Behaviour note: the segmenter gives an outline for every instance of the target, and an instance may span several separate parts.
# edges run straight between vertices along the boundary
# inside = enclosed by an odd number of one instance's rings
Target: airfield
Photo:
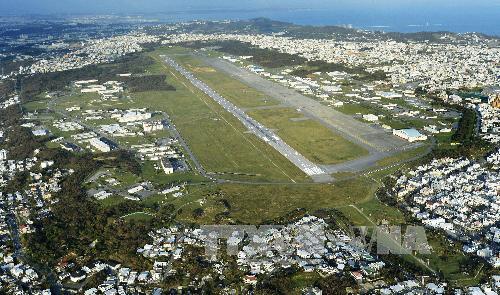
[[[244,68],[239,67],[223,59],[211,57],[200,54],[194,56],[208,66],[237,80],[261,93],[278,101],[280,105],[268,106],[259,106],[250,108],[254,112],[276,108],[288,107],[297,110],[304,119],[314,120],[351,143],[356,145],[368,152],[360,151],[357,157],[336,163],[316,163],[325,173],[359,172],[376,165],[378,161],[396,154],[414,149],[422,145],[417,143],[410,144],[406,141],[379,127],[375,127],[357,120],[351,116],[338,111],[296,91],[264,78]],[[286,138],[282,139],[286,142]]]

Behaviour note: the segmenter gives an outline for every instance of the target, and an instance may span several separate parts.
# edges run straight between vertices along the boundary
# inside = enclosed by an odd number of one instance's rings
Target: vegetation
[[[4,109],[0,109],[0,127],[6,128],[5,137],[9,139],[2,142],[3,146],[9,150],[9,158],[22,160],[33,156],[33,151],[42,147],[47,139],[48,138],[38,139],[34,137],[30,129],[19,126],[21,121],[22,113],[19,106],[15,105]]]
[[[291,184],[287,185],[281,184],[224,184],[203,187],[187,196],[182,200],[177,200],[172,203],[177,207],[184,206],[182,211],[178,214],[177,219],[183,222],[199,224],[211,224],[215,222],[226,224],[230,223],[245,224],[271,224],[275,222],[286,223],[286,220],[278,219],[294,212],[299,216],[305,214],[312,214],[321,209],[325,210],[345,207],[351,204],[361,204],[372,198],[377,186],[373,181],[364,178],[338,181],[335,185],[327,184]],[[196,218],[191,214],[195,209],[202,207],[205,214]],[[230,205],[230,209],[220,201],[225,199]],[[204,205],[200,206],[199,200],[204,200]],[[294,213],[286,219],[293,220]]]
[[[475,110],[469,108],[465,108],[462,113],[462,117],[459,122],[458,128],[452,137],[452,139],[465,145],[470,145],[475,135],[476,128],[477,124],[477,115]]]
[[[385,72],[381,71],[377,71],[373,73],[367,72],[364,68],[360,67],[349,67],[343,64],[335,63],[330,63],[323,61],[310,61],[306,63],[304,67],[297,69],[290,74],[301,77],[306,77],[311,74],[315,72],[332,72],[336,71],[345,72],[354,75],[356,79],[363,81],[371,81],[386,80],[387,76]]]
[[[247,112],[250,116],[271,129],[276,129],[277,135],[312,162],[320,164],[335,164],[343,162],[367,155],[369,153],[361,147],[345,139],[340,135],[335,133],[315,120],[304,117],[301,113],[289,108],[274,108],[272,109],[258,110]]]
[[[166,79],[166,75],[145,75],[141,76],[132,76],[127,79],[122,79],[126,84],[128,88],[131,92],[159,91],[173,91],[176,89],[171,85],[165,83]]]
[[[166,111],[181,134],[202,165],[207,171],[229,179],[263,181],[269,182],[284,181],[309,181],[301,171],[271,147],[252,134],[233,116],[205,94],[178,75],[176,79],[172,79],[171,83],[177,89],[175,93],[165,92],[143,92],[134,94],[136,102],[129,105],[135,107],[147,106],[154,109]],[[159,68],[155,68],[156,73],[173,74],[168,66],[163,65]]]
[[[269,97],[253,88],[248,86],[226,74],[220,72],[211,67],[209,67],[199,59],[191,55],[176,55],[176,60],[185,67],[191,71],[213,89],[230,101],[240,107],[245,108],[278,105],[278,101]],[[179,48],[179,52],[187,53],[189,50]]]
[[[353,159],[367,154],[367,151],[356,145],[346,140],[341,136],[333,132],[316,121],[305,117],[301,113],[289,108],[273,108],[271,109],[260,109],[247,111],[250,116],[266,126],[273,129],[277,129],[277,133],[281,137],[289,144],[296,149],[311,161],[322,164],[333,164]],[[177,60],[219,93],[240,107],[247,107],[274,106],[278,103],[276,100],[268,98],[262,93],[236,80],[209,67],[201,61],[190,55],[182,55],[177,57]]]
[[[271,68],[277,68],[287,66],[291,66],[300,65],[306,62],[306,59],[297,55],[282,53],[276,50],[268,49],[264,49],[242,42],[230,40],[232,41],[222,41],[200,42],[192,42],[180,44],[184,47],[191,48],[201,48],[212,47],[218,51],[237,56],[251,56],[250,61],[261,66]]]
[[[121,217],[128,214],[145,210],[143,205],[137,202],[127,201],[121,202],[111,207],[102,206],[88,197],[84,189],[83,181],[102,166],[112,166],[118,163],[120,167],[133,173],[137,168],[131,159],[127,160],[125,155],[112,155],[104,158],[96,159],[89,155],[75,156],[59,150],[51,150],[49,155],[42,155],[63,163],[60,167],[73,168],[75,172],[62,183],[62,191],[57,195],[59,202],[52,206],[52,214],[49,218],[35,221],[34,226],[37,230],[28,236],[27,241],[30,256],[36,260],[53,266],[60,258],[70,253],[97,258],[116,260],[137,267],[143,267],[147,262],[135,254],[135,250],[144,243],[144,233],[154,226],[161,226],[169,223],[175,215],[172,206],[163,206],[153,205],[157,215],[151,218],[137,218],[122,219]],[[90,245],[96,242],[94,248]]]
[[[45,92],[63,91],[72,81],[94,79],[104,82],[111,80],[120,81],[131,84],[131,91],[161,90],[176,90],[165,82],[165,76],[152,76],[144,75],[128,77],[119,77],[118,74],[130,73],[137,74],[145,74],[145,68],[154,64],[155,61],[147,55],[143,54],[135,54],[124,57],[113,63],[101,65],[93,65],[78,69],[70,70],[62,72],[45,73],[26,77],[21,80],[22,87],[21,90],[21,98],[28,101]]]
[[[3,97],[7,96],[9,94],[13,91],[14,91],[15,83],[13,80],[3,80],[1,81],[0,82],[0,101],[1,101]]]

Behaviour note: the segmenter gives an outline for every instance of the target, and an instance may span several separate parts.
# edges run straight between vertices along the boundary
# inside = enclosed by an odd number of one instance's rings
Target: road
[[[47,103],[47,109],[65,118],[70,118],[75,122],[82,126],[87,130],[91,131],[95,133],[100,137],[110,138],[110,136],[101,132],[100,130],[92,126],[85,123],[81,120],[75,116],[75,117],[71,116],[67,111],[59,110],[54,106],[56,102],[59,98],[56,97],[52,99]],[[130,150],[119,145],[118,142],[114,141],[113,142],[116,146],[117,150],[118,149]]]
[[[274,132],[247,115],[244,110],[236,106],[224,98],[177,63],[171,58],[166,56],[162,56],[165,62],[186,78],[193,85],[211,98],[239,120],[249,131],[253,133],[276,150],[315,181],[318,182],[328,182],[332,181],[331,176],[320,167],[310,161],[276,135]]]

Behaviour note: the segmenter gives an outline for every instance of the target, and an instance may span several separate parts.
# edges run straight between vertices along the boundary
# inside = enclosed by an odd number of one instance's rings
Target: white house
[[[111,147],[106,143],[102,141],[98,138],[93,138],[89,140],[89,142],[93,147],[102,152],[109,152],[111,151]]]
[[[174,171],[173,167],[169,159],[168,158],[164,158],[161,160],[161,164],[163,171],[164,169],[165,174],[172,174]]]
[[[394,129],[393,134],[406,140],[410,142],[420,141],[424,141],[427,140],[427,136],[422,134],[417,130],[412,128],[413,129],[402,129],[398,130]]]

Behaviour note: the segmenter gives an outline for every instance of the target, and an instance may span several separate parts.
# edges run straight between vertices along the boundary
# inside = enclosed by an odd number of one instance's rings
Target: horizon
[[[456,1],[446,0],[435,1],[427,0],[408,1],[404,0],[360,0],[354,1],[340,0],[334,3],[324,0],[313,0],[309,1],[297,0],[289,1],[286,5],[275,0],[267,1],[260,0],[254,1],[245,0],[237,2],[225,0],[215,0],[208,3],[199,0],[173,1],[147,0],[143,1],[125,0],[126,1],[109,0],[104,3],[96,0],[85,1],[81,0],[72,0],[61,3],[55,0],[38,1],[27,0],[20,4],[0,1],[0,17],[36,15],[40,16],[57,15],[104,15],[158,17],[164,22],[173,22],[197,20],[246,20],[261,17],[303,25],[323,26],[328,25],[350,25],[355,28],[406,33],[424,31],[448,31],[456,33],[475,32],[498,36],[500,35],[500,29],[496,22],[500,15],[500,1],[492,1],[480,0],[473,3],[465,0]]]

